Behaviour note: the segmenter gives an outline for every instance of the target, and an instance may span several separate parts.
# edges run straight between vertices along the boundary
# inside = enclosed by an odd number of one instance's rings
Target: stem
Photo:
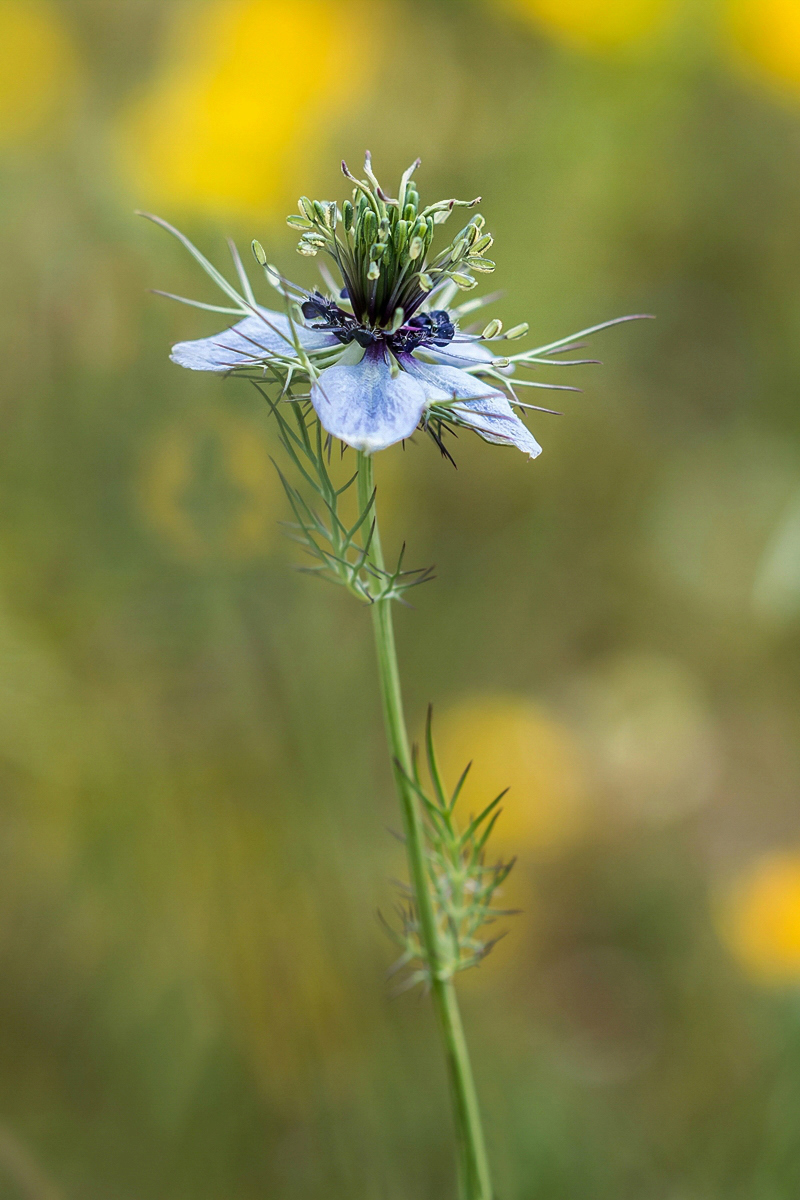
[[[408,863],[420,924],[420,931],[430,973],[431,989],[446,1060],[458,1147],[461,1200],[491,1200],[492,1194],[488,1164],[475,1085],[453,980],[440,971],[439,937],[434,906],[428,882],[423,826],[416,795],[405,779],[412,775],[412,762],[404,715],[390,599],[375,601],[371,606],[385,722],[390,753],[403,770],[394,772],[403,818]],[[372,457],[358,452],[358,496],[360,511],[364,511],[374,491]],[[376,515],[373,508],[374,523],[369,557],[377,568],[383,569],[384,563]]]

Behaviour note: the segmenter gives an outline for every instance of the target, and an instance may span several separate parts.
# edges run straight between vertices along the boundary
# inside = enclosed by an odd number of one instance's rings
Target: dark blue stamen
[[[343,344],[348,344],[354,340],[364,348],[382,341],[392,350],[409,352],[424,346],[445,347],[455,336],[455,325],[446,310],[438,310],[413,316],[407,322],[394,332],[373,328],[358,321],[356,317],[340,308],[335,301],[326,298],[317,292],[312,292],[300,307],[303,315],[313,328],[330,332]]]

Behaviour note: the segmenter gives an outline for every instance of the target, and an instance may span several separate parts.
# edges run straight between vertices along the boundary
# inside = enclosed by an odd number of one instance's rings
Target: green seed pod
[[[267,263],[267,257],[263,247],[259,241],[254,239],[251,244],[252,252],[258,264],[262,267],[266,267]]]
[[[364,214],[361,224],[360,231],[361,236],[367,244],[372,243],[375,239],[377,235],[378,225],[378,218],[372,209],[367,209]]]
[[[492,273],[496,268],[496,264],[491,260],[479,257],[469,257],[467,261],[467,266],[472,270],[482,273]]]
[[[302,196],[299,201],[298,204],[300,211],[307,219],[313,223],[315,221],[316,217],[313,204],[309,198]]]
[[[482,337],[486,339],[491,339],[497,337],[502,331],[503,325],[500,319],[494,318],[496,319],[491,320],[483,330]]]
[[[508,330],[505,336],[507,340],[514,340],[523,336],[529,332],[529,325],[526,321],[520,324],[515,326]]]
[[[327,224],[327,221],[325,208],[321,202],[314,199],[313,204],[314,211],[318,222],[322,224]]]
[[[404,220],[398,220],[393,233],[393,239],[396,252],[399,257],[403,252],[408,242],[408,223]]]
[[[308,230],[314,228],[313,224],[306,217],[294,215],[288,215],[285,222],[291,227],[303,230]]]
[[[416,206],[407,202],[403,211],[403,219],[410,223],[415,220],[417,213]]]
[[[354,210],[352,202],[348,200],[343,202],[342,211],[343,221],[346,232],[349,232],[353,224]]]
[[[481,254],[492,246],[494,241],[493,237],[488,234],[480,238],[473,246],[473,252],[477,254]]]
[[[370,260],[374,262],[382,260],[384,256],[387,247],[385,243],[379,242],[372,245],[370,249]]]
[[[462,290],[471,290],[477,286],[477,281],[466,274],[456,272],[451,275],[453,282]]]

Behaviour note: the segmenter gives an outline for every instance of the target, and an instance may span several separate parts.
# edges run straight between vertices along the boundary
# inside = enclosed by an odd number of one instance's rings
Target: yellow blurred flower
[[[800,852],[776,852],[756,860],[728,892],[719,905],[718,920],[721,934],[732,952],[744,969],[759,981],[769,983],[800,982]]]
[[[503,0],[504,6],[528,19],[555,39],[585,49],[602,52],[614,49],[637,39],[652,31],[672,5],[670,0]]]
[[[0,0],[0,147],[20,144],[44,130],[64,113],[65,100],[73,94],[77,80],[75,51],[62,20],[54,7],[39,0]]]
[[[510,788],[489,846],[508,855],[554,850],[572,839],[582,828],[585,791],[579,751],[568,729],[526,698],[509,696],[486,696],[465,701],[435,720],[434,732],[446,786],[452,788],[469,760],[473,763],[458,806],[462,815],[479,811],[504,788]]]
[[[160,74],[124,117],[121,131],[122,151],[142,203],[207,212],[261,213],[265,210],[282,214],[289,196],[293,204],[306,168],[327,129],[346,114],[348,106],[362,98],[376,57],[375,14],[341,0],[214,0],[202,6],[189,6],[176,29],[174,41]]]
[[[737,51],[759,70],[776,80],[793,88],[800,88],[800,3],[796,0],[728,0],[728,26],[730,35]]]
[[[269,456],[265,431],[247,420],[216,410],[162,431],[146,459],[138,481],[138,500],[145,517],[180,557],[193,561],[212,559],[242,560],[262,555],[273,541],[278,521],[284,517],[283,492]]]

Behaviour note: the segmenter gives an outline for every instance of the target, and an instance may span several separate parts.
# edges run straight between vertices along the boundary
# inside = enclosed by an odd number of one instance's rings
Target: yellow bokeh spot
[[[73,93],[77,79],[75,53],[70,38],[54,6],[34,0],[0,0],[0,147],[19,144],[47,129],[48,125],[63,115],[65,99]]]
[[[729,891],[719,905],[718,916],[720,930],[726,943],[745,970],[759,981],[771,983],[800,982],[800,852],[778,852],[758,859]]]
[[[579,751],[568,729],[526,698],[503,696],[490,696],[466,701],[434,720],[434,734],[446,786],[452,789],[467,762],[473,763],[458,805],[462,819],[479,811],[504,788],[509,789],[489,845],[499,853],[524,857],[526,851],[541,852],[558,848],[572,839],[582,828],[585,790]]]
[[[669,0],[504,0],[505,6],[527,18],[555,39],[589,50],[602,51],[615,49],[639,38],[652,31],[672,5]]]
[[[159,75],[124,117],[121,129],[122,153],[142,203],[213,213],[283,213],[289,196],[293,206],[307,166],[329,126],[363,96],[375,58],[374,19],[368,20],[360,5],[332,0],[212,0],[210,4],[189,6]]]
[[[782,83],[794,88],[800,87],[800,3],[796,0],[729,0],[728,11],[729,30],[738,52],[758,69]]]
[[[147,453],[138,482],[139,505],[148,522],[179,557],[196,562],[212,560],[241,561],[262,555],[273,544],[278,521],[283,517],[283,493],[269,454],[265,431],[249,421],[217,410],[162,431]]]

